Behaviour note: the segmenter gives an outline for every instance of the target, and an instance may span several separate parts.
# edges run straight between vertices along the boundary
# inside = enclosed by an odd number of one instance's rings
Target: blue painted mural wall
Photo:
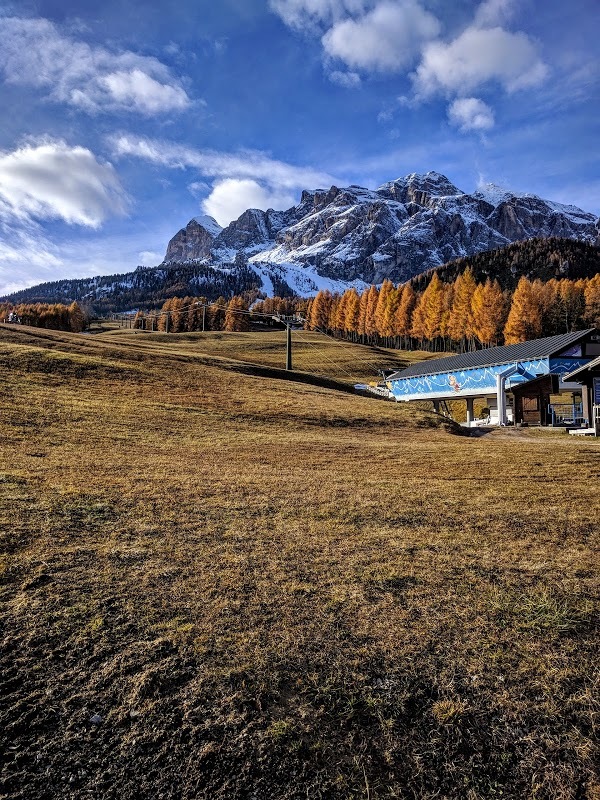
[[[492,395],[496,394],[496,376],[510,368],[511,364],[484,367],[430,375],[418,376],[390,381],[388,387],[396,400],[441,399]],[[591,359],[571,358],[550,359],[546,358],[531,361],[516,362],[525,374],[516,374],[507,379],[507,388],[532,379],[540,375],[549,373],[563,375]]]

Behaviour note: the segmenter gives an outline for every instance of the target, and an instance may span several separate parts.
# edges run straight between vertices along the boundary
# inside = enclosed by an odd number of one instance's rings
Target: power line
[[[335,369],[345,373],[347,375],[354,381],[356,376],[349,372],[338,363],[329,358],[322,353],[321,352],[321,357],[328,362],[333,365]],[[308,340],[304,340],[306,344],[308,344],[318,350],[318,346]],[[307,331],[298,331],[298,333],[310,333]]]
[[[167,315],[167,325],[169,315],[182,313],[193,308],[200,308],[205,309],[215,307],[222,310],[226,313],[245,315],[253,317],[262,317],[277,321],[284,325],[288,331],[294,319],[305,323],[304,318],[293,316],[290,320],[286,315],[273,313],[258,312],[242,309],[230,309],[215,301],[211,303],[194,302],[180,308],[163,310],[147,315],[145,319],[157,320],[161,317]],[[333,366],[336,371],[341,371],[354,381],[356,376],[337,363],[320,352],[321,358]],[[331,339],[338,345],[342,347],[353,347],[352,343],[343,343],[319,327],[315,327],[316,331]],[[379,376],[379,369],[374,367],[374,363],[358,356],[361,362],[369,367],[372,372]],[[318,346],[306,339],[304,343],[319,351]],[[296,333],[310,333],[308,331],[296,328]],[[356,350],[353,355],[357,357]]]
[[[348,347],[353,348],[355,345],[349,342],[341,341],[330,334],[325,330],[315,326],[315,330],[330,338],[337,344],[342,347]],[[358,360],[371,367],[372,371],[373,371],[378,375],[380,374],[380,370],[374,366],[375,362],[356,356]]]

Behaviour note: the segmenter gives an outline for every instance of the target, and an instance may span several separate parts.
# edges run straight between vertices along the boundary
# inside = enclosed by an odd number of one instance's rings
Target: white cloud
[[[197,149],[162,140],[124,134],[113,137],[109,140],[115,157],[138,157],[153,163],[171,168],[195,168],[206,177],[217,178],[245,178],[267,182],[273,185],[287,189],[329,186],[337,180],[327,173],[308,167],[299,167],[274,159],[259,151],[243,151],[236,153],[227,153],[218,151]]]
[[[342,182],[327,173],[308,167],[298,167],[272,158],[258,151],[245,151],[233,153],[197,149],[161,140],[122,134],[109,139],[115,157],[136,157],[158,165],[176,169],[195,168],[203,177],[215,180],[209,195],[203,202],[204,211],[215,218],[221,225],[225,225],[249,207],[284,209],[293,205],[300,190],[307,188],[321,188]],[[193,194],[198,194],[208,187],[201,181],[194,181],[187,186]]]
[[[271,208],[280,209],[287,209],[294,205],[296,199],[292,193],[266,187],[254,180],[244,179],[227,178],[227,179],[216,182],[211,193],[202,203],[202,207],[205,212],[216,219],[219,224],[225,226],[237,218],[246,210],[250,208],[258,208],[264,210]]]
[[[128,272],[145,261],[140,256],[154,254],[155,258],[146,260],[146,265],[152,266],[161,262],[164,254],[164,245],[173,234],[177,222],[168,214],[150,228],[143,226],[128,226],[125,232],[112,234],[96,233],[88,228],[74,229],[71,238],[58,242],[50,242],[42,227],[32,223],[25,229],[9,228],[0,221],[0,296],[43,282]]]
[[[469,27],[453,41],[447,44],[440,41],[431,42],[425,45],[422,61],[413,77],[417,94],[426,98],[440,91],[463,94],[491,81],[497,81],[508,92],[535,86],[542,82],[548,74],[548,68],[539,57],[533,41],[523,32],[512,33],[500,28],[483,29]]]
[[[49,242],[34,222],[27,226],[11,225],[3,216],[0,209],[0,296],[31,286],[43,281],[53,280],[62,264],[53,244]]]
[[[34,219],[60,219],[68,223],[97,228],[111,214],[124,213],[127,203],[126,195],[112,164],[99,162],[91,151],[82,147],[71,147],[62,141],[49,140],[44,142],[26,144],[12,152],[0,152],[0,216],[26,224]]]
[[[162,262],[163,255],[159,253],[154,251],[141,251],[139,254],[140,264],[146,266],[150,265],[151,266],[156,265]]]
[[[315,30],[323,23],[328,24],[350,14],[357,14],[364,13],[365,9],[372,5],[372,0],[270,0],[269,5],[274,12],[279,15],[285,24],[293,28]]]
[[[463,132],[472,131],[482,131],[491,129],[494,125],[494,115],[492,109],[485,103],[477,98],[471,97],[457,99],[449,106],[448,113],[448,117],[451,124],[457,127]]]
[[[113,111],[136,112],[147,116],[184,110],[192,103],[180,82],[163,63],[153,57],[142,56],[130,51],[112,52],[103,47],[90,45],[63,34],[55,24],[45,19],[0,16],[0,35],[2,39],[0,54],[0,70],[8,83],[19,86],[29,86],[47,91],[50,99],[78,107],[90,113]]]
[[[410,64],[419,53],[423,42],[436,37],[440,31],[440,23],[434,16],[412,0],[404,0],[400,3],[385,0],[359,19],[346,19],[337,23],[323,36],[322,41],[325,51],[330,57],[339,59],[352,68],[382,71],[397,71]]]
[[[194,181],[189,183],[187,187],[188,190],[192,195],[197,196],[205,194],[210,189],[210,185],[203,181]]]
[[[359,73],[353,72],[333,71],[328,76],[329,80],[345,88],[358,88],[361,84],[361,79]]]
[[[484,0],[478,8],[475,14],[474,23],[476,27],[493,27],[508,21],[513,15],[515,8],[515,0]]]

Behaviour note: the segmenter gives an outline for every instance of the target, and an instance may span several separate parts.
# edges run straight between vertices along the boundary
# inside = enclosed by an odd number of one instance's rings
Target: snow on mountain
[[[301,294],[313,294],[316,287],[336,289],[381,282],[386,278],[399,282],[459,257],[505,246],[515,241],[536,237],[562,237],[597,243],[599,237],[598,224],[594,215],[575,207],[544,200],[532,194],[517,193],[492,184],[483,185],[473,194],[464,193],[439,172],[429,172],[423,175],[414,173],[387,183],[373,191],[356,185],[303,192],[299,204],[285,211],[249,209],[223,230],[209,217],[195,218],[170,241],[164,263],[185,263],[194,261],[218,268],[235,263],[238,267],[245,264],[262,276],[264,288],[285,285]]]
[[[512,196],[521,196],[493,183],[481,184],[475,194],[476,197],[480,197],[495,207],[501,203],[507,200]]]
[[[198,225],[202,227],[209,233],[214,237],[218,236],[223,229],[214,218],[208,215],[203,215],[195,218],[192,220],[199,224]]]

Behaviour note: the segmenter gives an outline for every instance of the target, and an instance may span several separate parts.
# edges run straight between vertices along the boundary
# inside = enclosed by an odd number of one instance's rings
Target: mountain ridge
[[[214,236],[194,218],[169,241],[163,264],[178,262],[184,243],[193,260],[217,265],[237,260],[267,271],[276,267],[285,271],[307,269],[326,279],[345,282],[381,283],[386,277],[397,283],[456,259],[499,248],[523,239],[559,237],[599,244],[600,224],[595,215],[574,206],[545,200],[534,194],[513,192],[489,183],[470,195],[459,189],[440,173],[429,172],[423,175],[414,172],[371,190],[355,185],[303,191],[299,204],[284,211],[249,209]]]
[[[150,308],[172,296],[203,295],[210,299],[245,292],[266,295],[315,295],[321,288],[340,293],[353,286],[359,290],[388,278],[397,284],[453,262],[505,248],[517,241],[553,238],[599,246],[600,223],[594,215],[572,205],[564,205],[525,193],[515,193],[489,184],[469,196],[438,172],[422,174],[412,173],[373,190],[355,185],[303,191],[299,204],[285,211],[249,209],[223,229],[211,216],[197,215],[169,241],[164,261],[157,267],[139,267],[130,273],[50,282],[12,293],[3,299],[15,302],[86,302],[101,311]],[[592,265],[595,261],[581,255],[581,261]]]

